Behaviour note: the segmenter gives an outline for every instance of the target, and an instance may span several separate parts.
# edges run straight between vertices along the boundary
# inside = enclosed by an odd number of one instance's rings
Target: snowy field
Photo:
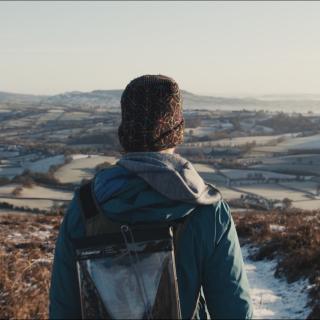
[[[278,157],[264,158],[256,159],[241,159],[240,162],[246,162],[251,160],[256,161],[260,160],[269,165],[287,165],[294,164],[300,167],[300,165],[306,165],[304,164],[310,165],[310,161],[312,161],[313,165],[320,165],[320,155],[314,154],[304,154],[302,155],[293,155]]]
[[[299,148],[300,149],[319,148],[320,146],[319,142],[320,140],[320,134],[319,134],[311,136],[291,139],[289,138],[283,142],[278,144],[277,146],[271,146],[257,147],[252,150],[254,150],[274,152],[285,152],[291,149]]]
[[[64,113],[60,120],[61,121],[81,121],[94,118],[89,113],[85,112],[68,112]]]
[[[218,182],[223,182],[224,186],[226,183],[226,178],[216,172],[212,165],[200,164],[193,164],[194,167],[200,176],[205,180],[209,182],[214,184]]]
[[[192,163],[192,164],[199,174],[200,173],[209,173],[216,174],[216,171],[212,165],[208,164],[202,164],[196,163]]]
[[[26,127],[26,126],[28,127],[34,123],[34,120],[24,119],[20,119],[22,120],[14,120],[6,122],[7,123],[3,126],[6,128],[13,127]]]
[[[1,157],[5,157],[5,156],[9,158],[14,157],[20,154],[18,153],[20,152],[14,151],[0,151],[0,155]]]
[[[35,153],[31,153],[33,154],[29,154],[22,156],[18,156],[11,159],[10,160],[11,162],[26,161],[31,161],[29,160],[37,158],[37,154]]]
[[[287,188],[274,183],[271,183],[267,184],[260,184],[241,186],[237,186],[237,190],[242,190],[246,192],[258,195],[267,199],[277,199],[282,201],[284,198],[288,198],[292,200],[299,201],[308,200],[308,198],[306,194],[302,192],[290,189]]]
[[[41,210],[45,210],[47,211],[51,210],[54,204],[54,202],[57,202],[60,206],[62,203],[63,202],[48,200],[30,200],[22,199],[4,198],[0,198],[0,202],[5,202],[11,204],[15,206],[19,206],[19,207],[23,206],[28,207],[31,209],[33,209],[37,208]]]
[[[61,113],[46,113],[46,114],[38,118],[36,125],[37,123],[37,125],[41,123],[47,123],[49,121],[56,121],[61,115]]]
[[[193,131],[193,135],[196,136],[202,137],[202,136],[210,134],[215,132],[215,128],[213,127],[201,127],[203,126],[196,128],[187,128],[184,130],[188,133],[191,129]]]
[[[305,308],[308,301],[307,291],[310,286],[308,280],[302,281],[301,280],[291,284],[289,284],[283,279],[278,279],[274,277],[275,268],[277,263],[276,260],[253,261],[248,258],[249,254],[249,245],[241,248],[250,288],[250,291],[254,308],[254,319],[306,319],[311,310],[310,308]]]
[[[218,183],[216,183],[217,188],[218,188],[221,193],[224,200],[240,199],[242,193],[226,188],[220,184]]]
[[[307,192],[317,195],[317,182],[309,181],[305,181],[297,182],[299,181],[296,181],[292,182],[281,182],[280,184],[286,187],[289,187],[303,191],[303,192]]]
[[[259,125],[256,126],[252,120],[253,123],[250,123],[240,122],[241,127],[246,131],[252,130],[250,131],[254,132],[258,130],[254,130],[258,128],[263,128],[263,131],[266,132],[271,132],[275,131],[271,128]]]
[[[186,152],[189,149],[191,149],[193,153],[196,153],[201,152],[205,154],[210,153],[212,151],[212,147],[207,148],[205,147],[182,147],[178,146],[180,147],[176,149],[182,152]]]
[[[312,164],[314,165],[306,164],[298,164],[296,161],[296,164],[271,164],[267,165],[267,164],[258,165],[254,165],[253,168],[258,170],[260,169],[273,171],[282,170],[288,170],[299,173],[300,172],[304,172],[312,174],[320,174],[320,165]]]
[[[23,185],[19,184],[14,183],[16,184],[10,184],[2,186],[0,186],[0,197],[12,197],[12,192],[15,188],[19,187],[23,188],[21,195],[18,196],[14,199],[25,198],[39,198],[43,199],[64,200],[71,200],[73,196],[74,192],[69,190],[64,190],[51,188],[47,188],[39,186],[34,186],[31,188],[24,188],[21,186]]]
[[[0,166],[0,177],[4,177],[2,176],[8,177],[18,175],[23,173],[23,168],[19,167],[14,167]]]
[[[71,200],[74,194],[74,191],[57,189],[41,187],[42,186],[34,186],[31,188],[23,188],[21,195],[16,198],[39,198],[57,200]]]
[[[59,164],[64,163],[65,159],[65,156],[63,155],[57,155],[55,156],[46,158],[38,160],[34,162],[29,161],[27,162],[21,162],[20,164],[22,168],[29,168],[31,171],[44,172],[42,173],[49,172],[50,166],[54,164]]]
[[[250,143],[254,141],[259,145],[260,144],[265,144],[272,140],[278,139],[280,137],[285,136],[289,139],[293,141],[297,141],[299,143],[298,139],[303,139],[301,138],[291,139],[291,134],[282,134],[284,135],[270,136],[259,136],[251,137],[253,136],[245,137],[232,138],[232,140],[228,139],[223,139],[215,141],[211,141],[214,144],[218,144],[216,143],[224,144],[232,146],[230,147],[237,145],[242,145],[248,142]],[[187,143],[186,142],[185,146],[191,145]],[[206,141],[205,143],[209,143],[210,141]],[[201,143],[195,143],[195,145],[199,144]],[[271,147],[269,148],[273,148],[275,147]],[[290,141],[289,140],[285,140],[288,141]],[[186,131],[188,130],[187,128]],[[310,138],[312,137],[307,137]]]
[[[249,173],[253,176],[255,175],[253,174],[262,174],[263,176],[264,177],[268,179],[272,178],[283,179],[295,179],[297,175],[292,175],[276,173],[272,172],[255,170],[247,170],[221,169],[220,171],[229,178],[232,179],[247,179]],[[305,176],[305,180],[309,180],[314,176]]]
[[[96,156],[91,156],[90,158],[87,156],[83,157],[83,155],[77,155],[72,162],[62,167],[55,172],[54,175],[57,178],[63,183],[80,183],[82,179],[86,178],[88,179],[93,177],[95,173],[95,166],[104,162],[111,162],[109,163],[114,164],[119,160],[114,157]]]
[[[320,200],[312,200],[310,199],[306,201],[294,201],[292,204],[293,207],[296,208],[304,210],[315,210],[319,209],[320,211]]]

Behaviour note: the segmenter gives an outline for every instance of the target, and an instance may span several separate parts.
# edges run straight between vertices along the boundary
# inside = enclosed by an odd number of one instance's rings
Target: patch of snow
[[[65,111],[62,109],[51,109],[47,111],[50,113],[62,113]]]
[[[71,155],[71,158],[74,160],[86,158],[90,157],[88,155],[80,154],[74,154],[76,155]]]
[[[284,232],[286,229],[286,227],[278,225],[269,225],[270,229],[274,231],[280,232]]]
[[[257,170],[249,170],[229,169],[221,169],[220,171],[229,178],[232,179],[248,179],[248,174],[251,174],[253,179],[254,178],[254,174],[260,174],[267,179],[295,179],[297,175],[283,174],[277,173],[269,171]],[[315,176],[304,176],[304,180],[309,180]]]
[[[249,259],[249,247],[244,245],[241,249],[249,284],[254,310],[254,319],[306,319],[311,311],[311,308],[305,308],[308,301],[307,292],[310,287],[308,280],[301,280],[291,284],[289,284],[283,279],[275,279],[274,274],[277,262],[275,260],[271,261],[267,260],[259,261],[253,261]]]
[[[12,235],[16,237],[22,237],[22,234],[20,233],[12,232]]]
[[[31,263],[40,264],[52,264],[53,260],[53,258],[49,258],[47,259],[31,259]]]
[[[30,161],[21,162],[20,164],[23,169],[28,168],[32,171],[36,171],[45,173],[49,171],[51,165],[54,165],[63,163],[65,160],[65,155],[54,155],[56,156],[49,157],[32,162]]]
[[[31,232],[30,235],[31,236],[40,238],[41,240],[45,240],[49,238],[51,234],[51,232],[49,231],[37,231],[35,232]]]

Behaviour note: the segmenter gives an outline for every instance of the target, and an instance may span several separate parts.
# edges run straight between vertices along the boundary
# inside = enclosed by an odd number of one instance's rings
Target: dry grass
[[[309,292],[310,301],[309,304],[313,309],[308,318],[311,319],[320,319],[320,235],[319,231],[320,227],[320,211],[293,211],[285,210],[281,211],[261,212],[257,211],[244,213],[237,212],[233,213],[233,218],[235,222],[238,234],[242,242],[256,244],[259,250],[250,257],[255,260],[271,259],[277,259],[278,263],[275,273],[276,277],[285,277],[289,283],[302,279],[308,278],[312,288]]]
[[[49,291],[54,248],[61,222],[62,216],[38,215],[23,216],[17,215],[0,216],[0,232],[1,236],[0,249],[1,264],[0,285],[0,318],[42,319],[48,317]],[[256,260],[269,259],[277,259],[278,263],[275,273],[276,277],[285,277],[289,283],[302,278],[308,278],[313,287],[309,290],[310,301],[309,305],[314,309],[308,317],[312,319],[320,318],[320,236],[319,232],[320,226],[320,211],[283,211],[266,212],[259,211],[247,212],[233,212],[233,218],[236,224],[238,234],[242,242],[255,244],[260,248],[251,258]]]
[[[31,216],[9,215],[0,217],[0,232],[1,236],[0,249],[1,264],[0,285],[0,318],[31,319],[41,319],[48,318],[48,298],[55,242],[59,231],[62,218],[59,216],[29,215]]]

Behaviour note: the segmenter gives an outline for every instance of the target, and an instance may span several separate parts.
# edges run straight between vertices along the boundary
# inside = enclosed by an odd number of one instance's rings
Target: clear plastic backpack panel
[[[162,229],[157,229],[153,231],[163,230],[157,235],[148,230],[142,231],[135,231],[133,235],[135,247],[127,233],[128,248],[122,237],[110,241],[118,243],[112,244],[108,241],[104,241],[104,245],[93,246],[93,239],[101,236],[82,238],[83,239],[90,239],[91,243],[79,246],[74,239],[82,306],[83,318],[98,319],[181,319],[175,268],[172,246],[172,235],[166,227],[166,232]],[[152,238],[141,242],[142,238]],[[143,233],[150,236],[144,237]],[[137,251],[138,263],[135,252]],[[105,236],[110,239],[110,235]]]

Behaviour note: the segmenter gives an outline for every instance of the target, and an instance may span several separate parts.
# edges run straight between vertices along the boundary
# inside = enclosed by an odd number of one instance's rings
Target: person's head
[[[184,120],[182,112],[182,97],[177,83],[171,78],[161,75],[145,75],[131,81],[124,90],[121,99],[122,120],[118,130],[119,140],[123,148],[123,153],[132,152],[160,152],[173,153],[174,148],[183,142],[184,132]]]

